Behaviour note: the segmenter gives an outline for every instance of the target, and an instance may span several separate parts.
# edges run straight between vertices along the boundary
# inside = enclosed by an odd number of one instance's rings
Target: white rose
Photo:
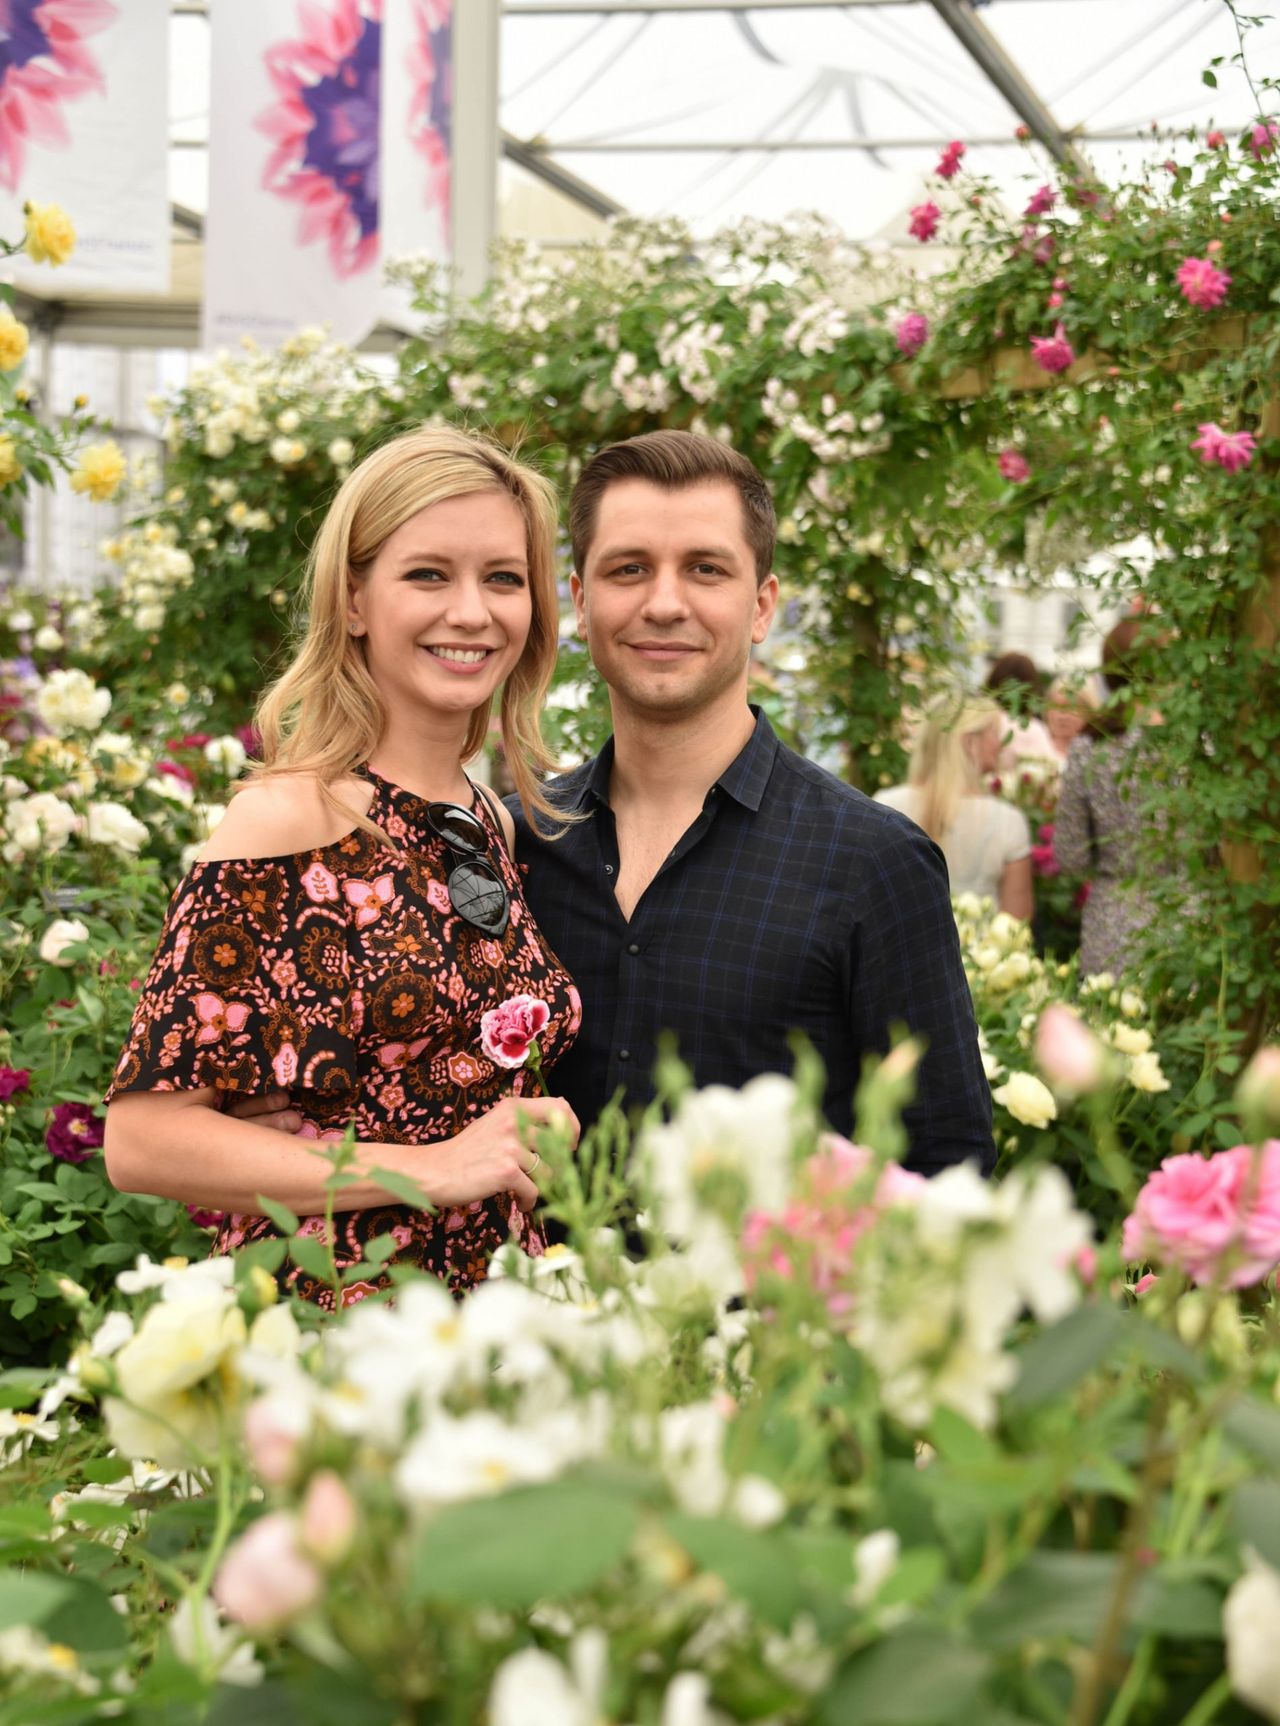
[[[333,440],[328,447],[327,453],[329,458],[335,466],[344,467],[350,464],[354,455],[354,446],[350,438],[340,437]]]
[[[54,671],[45,679],[35,697],[34,704],[37,714],[49,730],[60,736],[77,729],[94,730],[100,725],[113,700],[110,691],[98,689],[93,679],[80,669]]]
[[[741,1523],[750,1528],[765,1528],[775,1525],[787,1512],[787,1499],[775,1483],[760,1475],[750,1474],[740,1478],[734,1487],[728,1509]]]
[[[852,1592],[853,1603],[860,1607],[867,1606],[897,1568],[900,1551],[900,1539],[895,1530],[884,1528],[865,1536],[855,1545],[853,1557],[856,1580]]]
[[[1129,1060],[1128,1069],[1129,1082],[1136,1088],[1147,1093],[1156,1093],[1170,1090],[1170,1084],[1162,1071],[1158,1054],[1152,1050],[1132,1055]]]
[[[93,843],[111,846],[124,853],[136,855],[149,837],[149,829],[121,804],[109,800],[90,803],[87,814],[87,838]]]
[[[1233,1585],[1224,1602],[1223,1619],[1228,1674],[1236,1696],[1270,1720],[1280,1722],[1280,1574],[1249,1550],[1245,1574]]]
[[[73,961],[63,955],[70,946],[89,940],[89,929],[80,919],[63,919],[59,918],[50,923],[40,943],[40,956],[47,963],[58,965],[68,965]]]
[[[1146,1004],[1142,996],[1135,990],[1126,988],[1121,991],[1119,998],[1119,1007],[1122,1014],[1129,1018],[1140,1018],[1144,1016],[1146,1011]]]
[[[123,1401],[108,1397],[104,1405],[110,1438],[126,1455],[152,1458],[163,1466],[184,1466],[192,1461],[191,1450],[216,1454],[224,1411],[223,1398],[235,1386],[238,1356],[246,1335],[245,1320],[230,1291],[210,1286],[188,1299],[162,1301],[149,1309],[136,1334],[114,1358]]]
[[[276,426],[280,432],[290,434],[295,433],[301,422],[299,413],[293,408],[284,409],[277,417]]]
[[[190,692],[186,684],[176,680],[165,691],[164,698],[167,703],[176,708],[185,708],[191,701]]]
[[[204,748],[205,759],[224,774],[229,779],[235,778],[242,770],[247,759],[247,752],[237,737],[228,734],[212,739]]]
[[[990,972],[989,981],[992,988],[999,991],[1010,990],[1026,980],[1031,974],[1033,966],[1029,955],[1021,951],[1013,951],[1000,960]]]
[[[1048,1088],[1037,1076],[1023,1072],[1011,1073],[1007,1082],[993,1092],[993,1099],[1006,1108],[1016,1121],[1037,1128],[1044,1128],[1057,1117],[1056,1101]]]
[[[6,811],[5,824],[14,847],[20,852],[56,852],[62,850],[71,836],[79,832],[82,825],[81,818],[70,804],[53,794],[45,792],[14,800]]]
[[[47,623],[37,630],[34,637],[34,646],[41,651],[58,651],[64,644],[63,637],[53,625]]]
[[[10,613],[7,620],[8,626],[14,633],[23,633],[33,629],[35,622],[33,615],[23,607]]]
[[[1133,1056],[1142,1055],[1151,1050],[1152,1040],[1149,1032],[1121,1021],[1116,1021],[1107,1032],[1107,1041],[1120,1052]]]
[[[133,615],[134,626],[143,633],[155,632],[162,628],[165,620],[165,608],[158,604],[138,606]]]

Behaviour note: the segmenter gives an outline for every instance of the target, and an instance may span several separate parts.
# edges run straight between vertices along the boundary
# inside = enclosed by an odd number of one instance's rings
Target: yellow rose
[[[16,479],[22,471],[21,465],[17,458],[16,446],[13,439],[6,435],[0,435],[0,487],[6,486]]]
[[[1048,1088],[1035,1076],[1024,1072],[1013,1072],[1005,1084],[993,1092],[994,1101],[1006,1108],[1016,1121],[1042,1130],[1057,1117],[1056,1102]]]
[[[81,453],[79,465],[70,478],[73,491],[89,494],[94,501],[107,502],[113,499],[126,475],[127,465],[123,452],[112,439],[88,446]]]
[[[55,266],[65,263],[73,252],[76,240],[75,228],[66,212],[56,204],[41,205],[28,201],[24,207],[26,222],[26,246],[29,255],[34,263],[47,262]]]
[[[0,371],[8,372],[16,368],[26,358],[29,342],[27,329],[12,313],[7,306],[0,306]]]

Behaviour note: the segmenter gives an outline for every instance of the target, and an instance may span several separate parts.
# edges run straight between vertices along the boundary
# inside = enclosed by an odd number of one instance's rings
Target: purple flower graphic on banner
[[[298,17],[299,39],[276,44],[265,55],[265,66],[278,99],[255,123],[275,144],[262,175],[265,189],[302,206],[297,237],[302,246],[324,238],[334,272],[347,278],[374,266],[378,252],[378,174],[380,57],[382,0],[339,0],[326,6],[315,0],[299,0]]]
[[[60,106],[91,92],[105,94],[106,82],[97,60],[84,41],[117,20],[118,8],[111,0],[0,0],[0,185],[11,192],[19,189],[29,140],[48,148],[65,148],[72,142]]]
[[[412,146],[425,160],[428,170],[423,194],[426,205],[439,211],[443,231],[448,234],[450,217],[450,170],[453,88],[452,82],[451,25],[454,0],[414,0],[414,42],[410,59],[412,102],[407,133]]]

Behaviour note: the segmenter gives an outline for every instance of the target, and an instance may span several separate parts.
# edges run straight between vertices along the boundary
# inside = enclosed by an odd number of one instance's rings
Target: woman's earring
[[[348,624],[348,633],[354,637],[360,637],[363,633],[363,625],[357,622],[352,622]]]

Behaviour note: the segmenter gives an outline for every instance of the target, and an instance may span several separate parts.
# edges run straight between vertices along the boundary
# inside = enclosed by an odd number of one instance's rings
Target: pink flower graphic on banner
[[[298,11],[299,39],[278,43],[265,54],[266,71],[279,100],[256,119],[257,128],[275,143],[263,172],[263,188],[302,206],[297,239],[302,246],[323,238],[335,275],[345,279],[375,266],[378,253],[378,163],[382,0],[300,0]]]
[[[427,172],[424,187],[424,204],[438,212],[443,232],[448,234],[450,219],[450,171],[453,99],[451,37],[453,0],[413,0],[414,31],[409,63],[412,99],[407,128],[409,143],[425,160]]]
[[[116,21],[119,8],[110,0],[0,0],[0,186],[16,192],[21,182],[28,140],[49,148],[66,148],[72,143],[60,105],[90,93],[106,94],[106,83],[100,65],[84,41]]]

